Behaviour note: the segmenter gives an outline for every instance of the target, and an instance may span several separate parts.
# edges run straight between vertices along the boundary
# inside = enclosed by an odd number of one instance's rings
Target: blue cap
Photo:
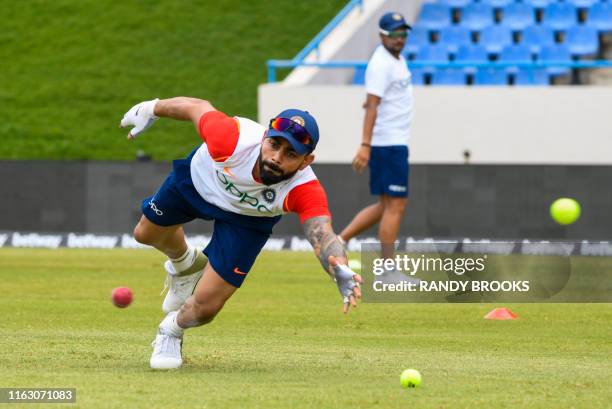
[[[379,28],[385,31],[389,32],[394,31],[400,29],[411,29],[411,25],[407,24],[404,18],[400,13],[394,12],[388,12],[381,17],[379,21]]]
[[[286,109],[272,119],[281,118],[289,119],[298,124],[304,127],[310,136],[312,143],[310,144],[306,144],[302,143],[293,136],[290,131],[282,132],[269,128],[267,132],[267,137],[282,137],[287,140],[300,155],[311,153],[317,145],[319,138],[319,131],[317,123],[314,117],[306,111],[298,109]]]

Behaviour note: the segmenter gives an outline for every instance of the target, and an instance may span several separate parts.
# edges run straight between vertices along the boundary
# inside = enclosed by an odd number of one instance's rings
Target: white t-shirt
[[[408,145],[412,115],[412,107],[413,103],[411,75],[407,67],[405,59],[400,55],[398,60],[381,45],[376,49],[367,66],[365,77],[365,87],[367,93],[381,97],[381,102],[378,108],[372,138],[372,146]]]

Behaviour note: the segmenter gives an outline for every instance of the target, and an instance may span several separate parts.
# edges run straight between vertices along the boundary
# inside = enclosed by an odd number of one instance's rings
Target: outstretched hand
[[[158,99],[142,102],[132,107],[124,116],[120,123],[120,127],[124,128],[130,126],[134,126],[129,132],[127,136],[128,139],[134,139],[139,134],[143,132],[151,126],[158,118],[154,113],[154,109]]]
[[[348,313],[350,306],[357,307],[357,299],[361,298],[360,284],[364,282],[360,275],[352,271],[346,264],[346,259],[329,255],[329,262],[331,273],[335,280],[341,295],[343,298],[343,312]]]

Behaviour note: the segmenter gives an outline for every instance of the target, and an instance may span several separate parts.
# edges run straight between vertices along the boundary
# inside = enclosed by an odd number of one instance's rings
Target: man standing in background
[[[346,242],[379,222],[379,239],[381,243],[381,255],[384,259],[393,257],[395,242],[407,203],[409,167],[408,162],[408,144],[412,112],[412,91],[411,76],[402,53],[410,27],[401,14],[394,12],[384,14],[379,21],[381,44],[374,52],[367,66],[365,77],[366,98],[362,142],[352,163],[354,169],[360,173],[369,165],[370,169],[370,188],[371,194],[379,197],[378,202],[361,210],[341,233],[340,237]]]

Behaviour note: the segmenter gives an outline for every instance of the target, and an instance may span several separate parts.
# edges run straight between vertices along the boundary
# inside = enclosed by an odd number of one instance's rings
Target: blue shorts
[[[173,161],[173,170],[155,195],[143,200],[141,207],[142,211],[146,218],[156,225],[167,226],[187,223],[195,219],[214,220],[214,228],[211,241],[203,251],[215,271],[227,282],[236,287],[240,287],[254,263],[256,258],[267,241],[275,224],[280,220],[281,216],[271,217],[257,217],[242,215],[226,211],[205,201],[199,194],[192,183],[190,171],[190,164],[193,153],[188,159]]]
[[[409,153],[407,146],[372,146],[369,163],[370,173],[370,190],[372,195],[386,195],[396,197],[407,197],[409,190],[409,165],[408,161]]]

